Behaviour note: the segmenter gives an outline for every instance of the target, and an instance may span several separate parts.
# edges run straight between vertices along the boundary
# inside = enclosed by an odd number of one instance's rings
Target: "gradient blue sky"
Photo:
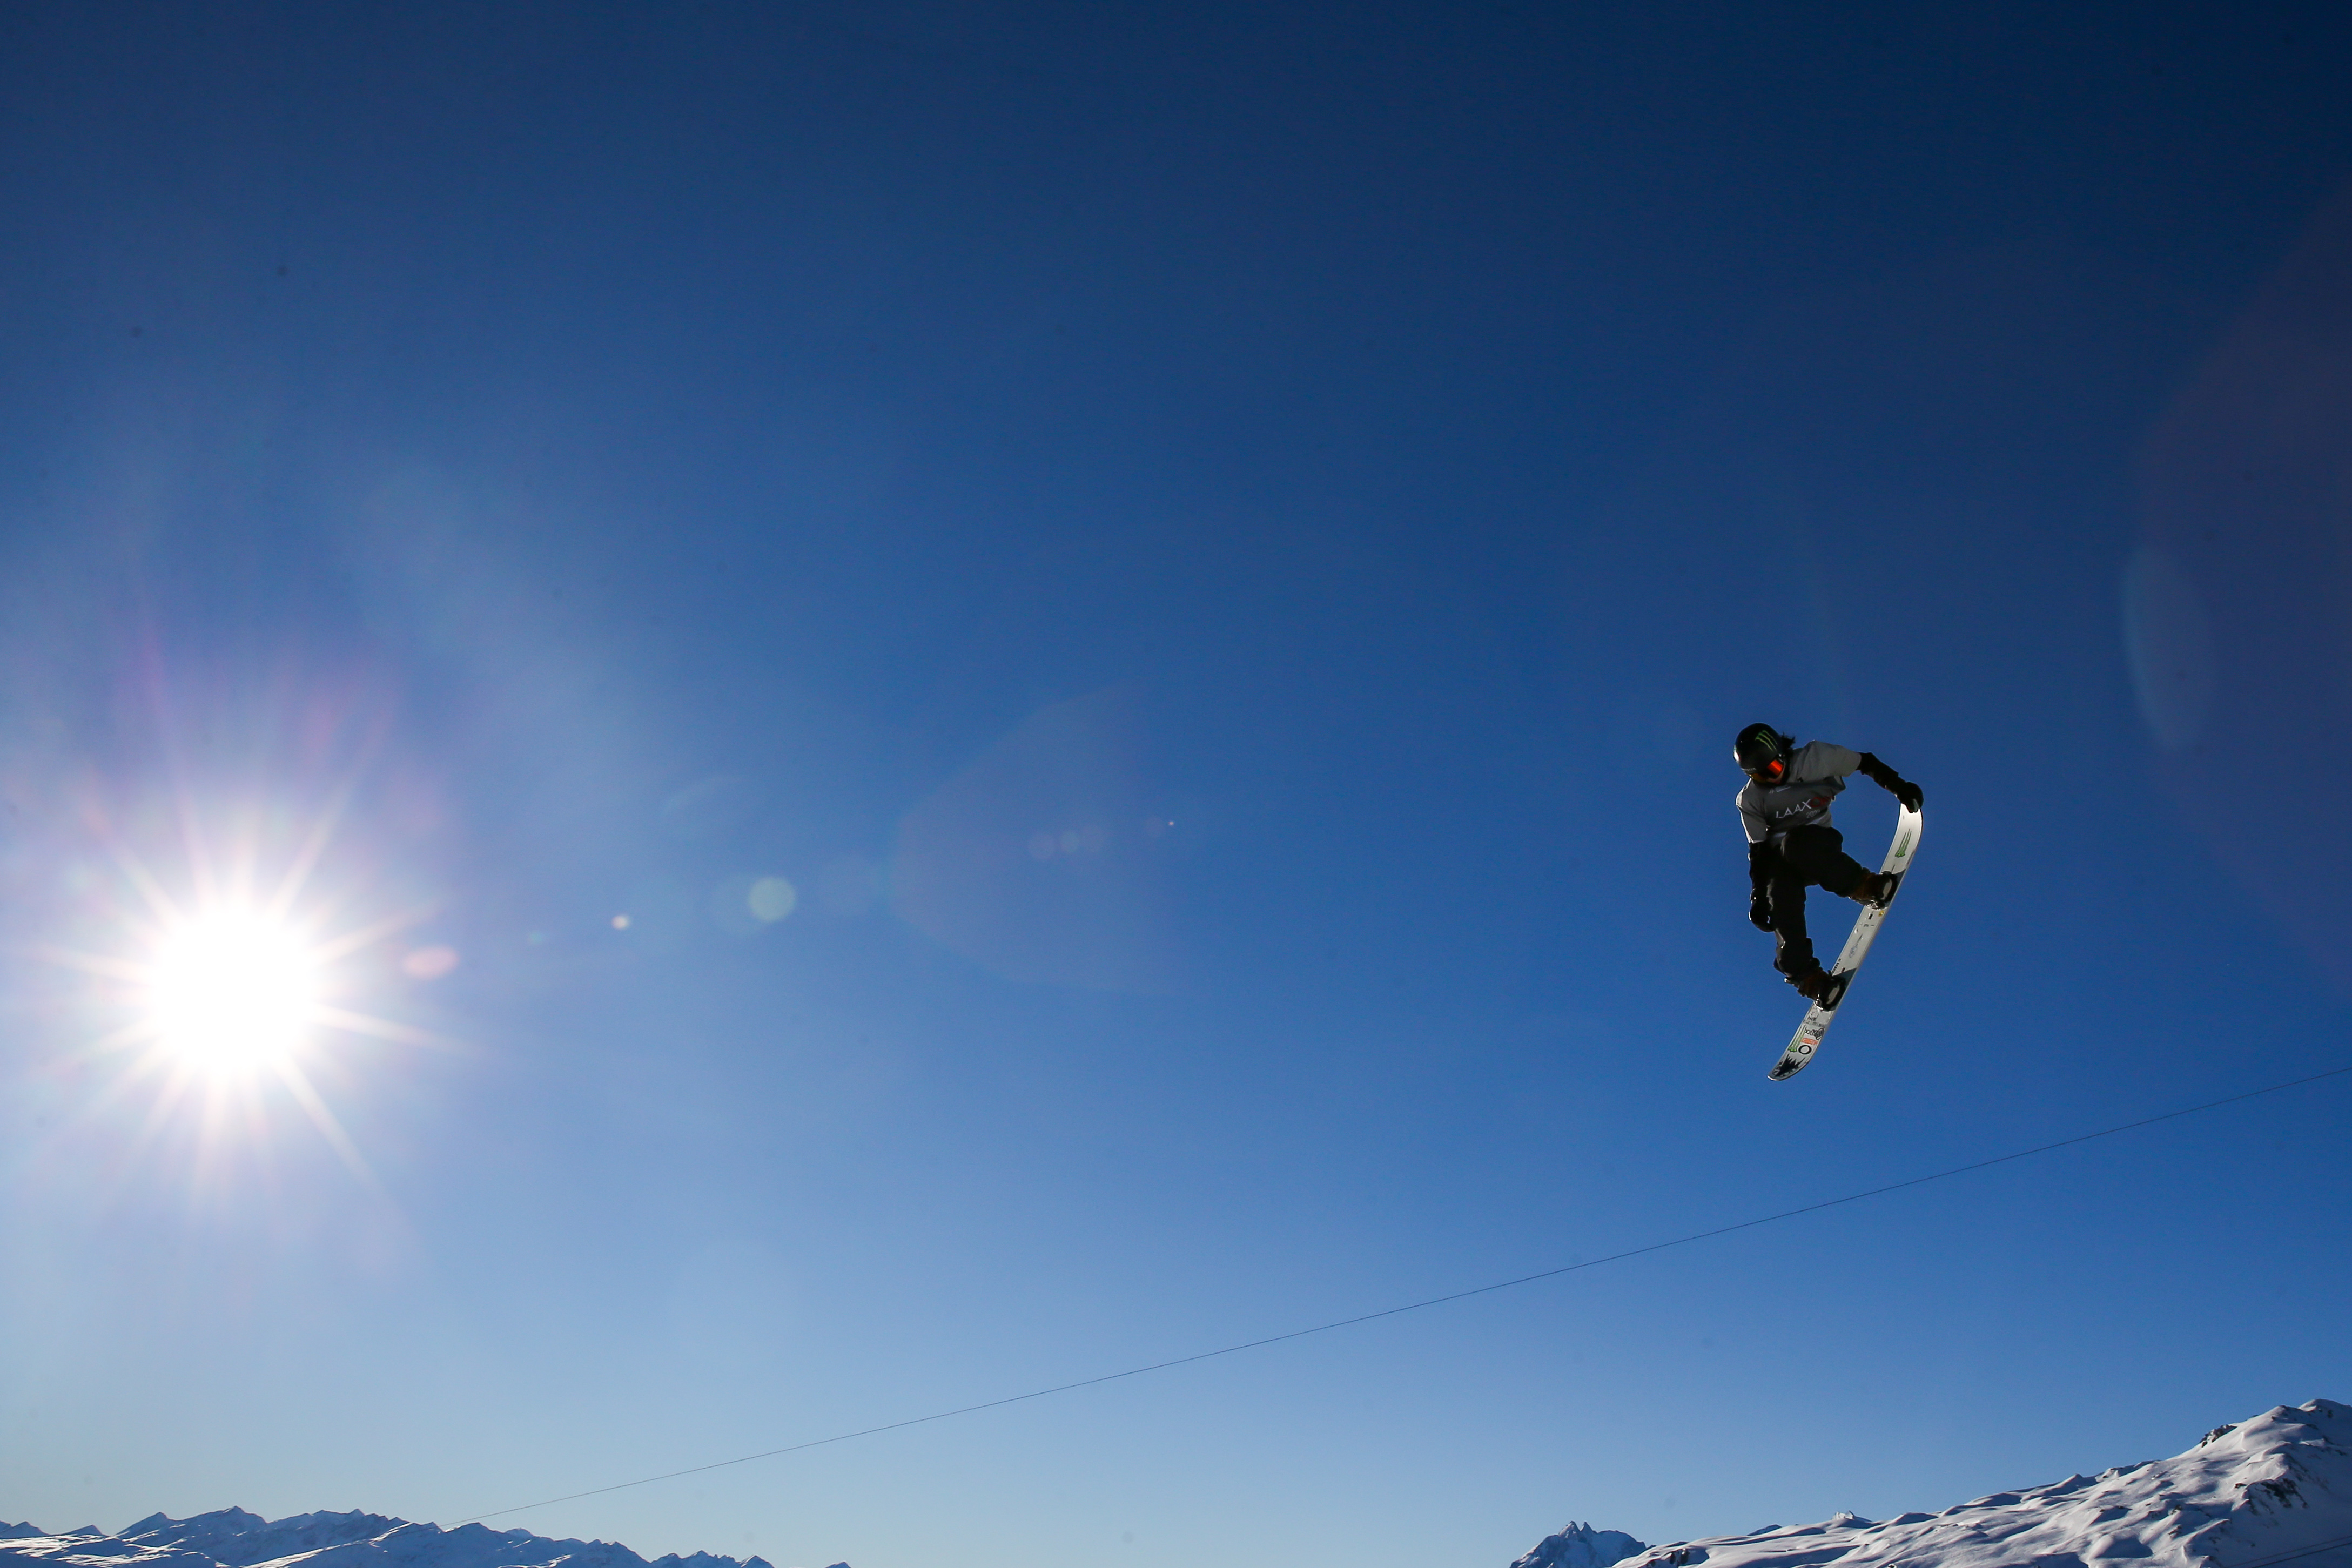
[[[2348,1053],[2352,614],[2352,31],[2336,5],[11,5],[0,17],[0,1513],[58,1528],[225,1507],[468,1515],[1195,1351],[1664,1239],[2340,1064]],[[1853,1511],[1881,1516],[2167,1453],[2273,1402],[2352,1396],[2346,1080],[1945,1184],[1496,1296],[1056,1399],[500,1519],[543,1531],[805,1563],[1500,1565],[1571,1516],[1661,1541]],[[175,899],[282,869],[341,800],[301,912],[331,932],[414,915],[337,966],[343,1003],[443,1042],[321,1035],[305,1066],[372,1184],[274,1081],[209,1101],[98,1050],[123,999],[59,954],[141,956],[140,865]],[[1799,1012],[1749,927],[1728,739],[1752,718],[1877,751],[1928,791],[1920,868],[1822,1063],[1789,1085],[1762,1076]],[[1893,810],[1864,783],[1841,818],[1874,858]],[[787,919],[747,917],[758,877],[796,888]]]

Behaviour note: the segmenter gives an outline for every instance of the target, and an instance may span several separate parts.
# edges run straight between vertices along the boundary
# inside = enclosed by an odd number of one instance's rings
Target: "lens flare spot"
[[[300,1047],[317,1003],[317,961],[308,947],[285,925],[250,911],[226,908],[183,922],[165,936],[151,967],[146,1000],[149,1023],[164,1051],[194,1067],[215,1072],[242,1071],[288,1059]]]
[[[429,981],[446,977],[458,966],[459,956],[455,949],[446,946],[430,946],[413,950],[404,956],[401,967],[407,975],[415,979]]]
[[[792,914],[798,902],[797,891],[789,881],[780,876],[765,876],[755,881],[749,890],[746,900],[750,913],[764,925],[781,921]]]

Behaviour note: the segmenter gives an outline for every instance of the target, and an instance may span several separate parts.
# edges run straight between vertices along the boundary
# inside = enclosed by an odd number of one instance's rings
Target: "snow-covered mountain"
[[[549,1539],[520,1529],[496,1531],[476,1522],[444,1531],[436,1525],[360,1512],[313,1512],[269,1521],[237,1507],[179,1520],[154,1513],[110,1536],[89,1527],[51,1534],[29,1524],[0,1525],[0,1568],[772,1568],[757,1555],[745,1561],[703,1552],[646,1560],[617,1543]]]
[[[1589,1524],[1572,1523],[1542,1542],[1513,1564],[1511,1568],[1606,1568],[1647,1550],[1638,1540],[1622,1531],[1595,1530]]]
[[[1513,1568],[2074,1568],[2134,1560],[2150,1568],[2352,1568],[2352,1406],[2318,1399],[2299,1407],[2279,1406],[2237,1426],[2219,1427],[2176,1458],[2116,1467],[2092,1478],[2077,1476],[2031,1490],[1998,1493],[1931,1514],[1912,1512],[1878,1523],[1844,1513],[1821,1525],[1763,1528],[1746,1534],[1645,1547],[1617,1532],[1576,1526],[1547,1540]]]
[[[2085,1568],[2131,1560],[2156,1568],[2352,1568],[2352,1406],[2317,1399],[2216,1429],[2176,1458],[2135,1464],[1876,1523],[1844,1513],[1826,1522],[1649,1547],[1623,1533],[1575,1523],[1539,1543],[1512,1568]],[[548,1539],[520,1529],[498,1531],[475,1522],[450,1530],[362,1512],[301,1514],[272,1521],[235,1507],[179,1521],[154,1513],[110,1536],[91,1527],[58,1532],[0,1522],[0,1568],[772,1568],[761,1558],[669,1554],[650,1562],[618,1543]]]

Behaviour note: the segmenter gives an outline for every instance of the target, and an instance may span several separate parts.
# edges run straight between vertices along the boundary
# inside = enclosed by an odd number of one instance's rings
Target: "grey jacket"
[[[1831,800],[1846,788],[1845,778],[1863,767],[1863,754],[1825,741],[1812,741],[1799,748],[1792,756],[1785,781],[1768,789],[1750,779],[1738,792],[1737,805],[1748,842],[1755,844],[1808,825],[1831,826]]]

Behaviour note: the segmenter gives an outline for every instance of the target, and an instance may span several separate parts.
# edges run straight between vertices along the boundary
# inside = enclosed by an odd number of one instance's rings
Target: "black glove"
[[[1903,806],[1915,812],[1920,810],[1924,796],[1918,786],[1904,779],[1873,754],[1862,753],[1858,769],[1881,787],[1893,793]]]
[[[1752,892],[1748,913],[1749,921],[1760,931],[1770,932],[1775,927],[1769,894],[1766,890],[1759,888]]]

